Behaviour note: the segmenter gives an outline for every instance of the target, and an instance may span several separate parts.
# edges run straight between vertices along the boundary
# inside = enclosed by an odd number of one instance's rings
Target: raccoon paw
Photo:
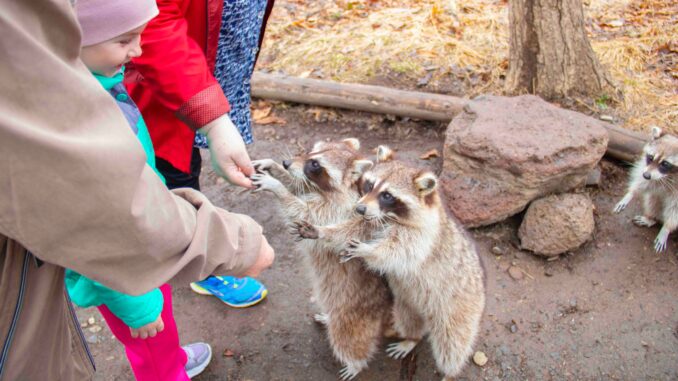
[[[656,221],[650,218],[640,215],[633,217],[633,221],[637,226],[646,227],[650,227],[656,224]]]
[[[348,363],[345,367],[340,370],[339,375],[340,379],[344,381],[350,380],[356,377],[366,366],[366,361],[358,361],[354,362]]]
[[[257,188],[252,191],[255,192],[259,192],[265,190],[274,192],[279,189],[283,187],[283,184],[278,180],[266,173],[255,173],[249,178],[252,180],[252,184]]]
[[[314,321],[321,324],[326,325],[330,324],[329,323],[329,315],[326,313],[316,313],[314,316]]]
[[[365,251],[367,244],[364,243],[356,239],[350,239],[346,244],[346,248],[340,254],[341,258],[339,263],[344,263],[354,258],[361,256],[361,253]]]
[[[305,221],[296,221],[291,224],[290,229],[291,234],[295,236],[297,241],[304,239],[319,239],[319,232],[317,228],[309,223]]]
[[[354,256],[347,251],[345,250],[344,250],[339,253],[340,258],[339,263],[343,264],[356,257]]]
[[[628,205],[628,202],[624,199],[620,200],[615,206],[613,210],[616,213],[618,213],[625,209]]]
[[[657,236],[654,241],[654,248],[656,252],[663,252],[666,248],[667,243],[668,235],[664,235],[660,230],[660,232]]]
[[[266,171],[267,171],[272,167],[276,165],[275,161],[271,159],[261,159],[259,160],[253,160],[252,163],[256,173],[262,174]]]
[[[388,356],[397,360],[403,358],[413,350],[416,346],[418,342],[413,340],[404,340],[399,342],[391,344],[387,347],[386,352]]]

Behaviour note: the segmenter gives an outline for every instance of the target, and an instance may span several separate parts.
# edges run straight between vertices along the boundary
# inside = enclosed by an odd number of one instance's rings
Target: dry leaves
[[[275,124],[284,125],[286,124],[286,120],[278,116],[272,115],[273,106],[267,103],[263,102],[259,102],[252,110],[252,118],[255,123],[261,125]]]

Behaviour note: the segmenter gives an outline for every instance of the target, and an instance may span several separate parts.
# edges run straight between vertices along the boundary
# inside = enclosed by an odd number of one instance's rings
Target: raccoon
[[[314,317],[317,321],[326,325],[330,344],[336,357],[343,363],[344,367],[340,372],[340,378],[347,380],[353,378],[366,367],[368,361],[378,349],[382,337],[388,325],[392,307],[392,297],[384,278],[366,268],[359,260],[344,265],[338,262],[337,253],[316,242],[304,240],[301,244],[310,273],[314,293],[322,312]],[[282,166],[270,160],[255,161],[255,167],[259,173],[252,176],[253,183],[262,191],[272,192],[281,205],[281,211],[290,222],[301,219],[322,225],[342,222],[352,215],[354,205],[359,196],[356,184],[362,173],[373,165],[372,161],[364,159],[359,152],[360,144],[357,139],[347,139],[339,142],[320,142],[315,144],[310,153],[282,162]]]
[[[355,207],[358,216],[343,223],[321,227],[301,221],[295,224],[295,232],[301,238],[321,240],[341,255],[341,262],[351,263],[353,258],[361,258],[369,268],[385,274],[394,296],[394,316],[396,332],[405,340],[387,347],[387,354],[398,360],[408,354],[427,333],[437,365],[447,379],[458,375],[471,353],[485,305],[484,273],[474,244],[459,224],[447,214],[438,191],[438,179],[433,173],[409,167],[392,159],[392,151],[384,146],[379,146],[376,167],[364,173],[359,182],[363,194]]]
[[[625,209],[635,196],[639,196],[642,200],[643,214],[634,217],[633,221],[636,225],[650,227],[660,222],[662,226],[654,242],[654,247],[657,252],[665,250],[669,234],[678,227],[678,186],[676,182],[678,173],[678,137],[663,133],[662,129],[656,126],[651,128],[651,140],[644,146],[643,154],[634,165],[630,173],[630,180],[628,190],[624,197],[615,205],[614,212],[618,213]]]

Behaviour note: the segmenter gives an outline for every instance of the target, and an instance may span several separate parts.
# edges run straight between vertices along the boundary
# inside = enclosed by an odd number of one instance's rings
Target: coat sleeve
[[[192,128],[197,129],[230,111],[230,106],[221,88],[209,68],[203,51],[197,42],[188,36],[186,19],[180,7],[181,0],[159,0],[157,4],[159,9],[159,15],[150,21],[141,35],[143,54],[133,60],[133,67],[143,78],[144,83],[153,91],[155,99],[169,109],[175,112],[178,118]]]
[[[215,207],[201,193],[191,190],[169,191],[146,161],[145,154],[114,101],[96,81],[79,59],[80,33],[69,0],[25,0],[6,2],[0,8],[0,51],[7,52],[0,61],[0,143],[0,234],[19,242],[43,261],[68,268],[123,293],[137,295],[147,292],[178,276],[183,282],[202,279],[211,274],[240,274],[255,263],[262,240],[262,228],[249,217],[231,213]]]
[[[164,297],[160,289],[156,288],[147,293],[136,296],[127,295],[109,288],[98,282],[94,281],[71,270],[67,270],[65,280],[67,290],[73,303],[80,307],[84,308],[103,305],[107,306],[112,313],[126,324],[128,327],[137,329],[156,320],[163,310]]]

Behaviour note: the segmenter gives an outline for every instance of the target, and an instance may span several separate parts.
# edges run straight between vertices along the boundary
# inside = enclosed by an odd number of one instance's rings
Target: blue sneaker
[[[267,295],[268,291],[265,286],[255,279],[250,277],[238,278],[230,276],[211,276],[202,281],[190,283],[191,289],[195,292],[202,295],[213,295],[229,306],[237,308],[245,308],[256,304],[263,300]]]

